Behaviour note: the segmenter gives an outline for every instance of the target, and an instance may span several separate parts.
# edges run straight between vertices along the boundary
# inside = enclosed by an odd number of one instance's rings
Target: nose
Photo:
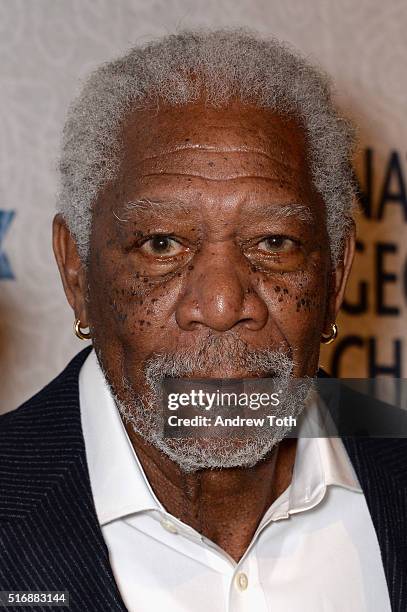
[[[268,320],[268,310],[267,305],[251,284],[250,273],[247,263],[241,261],[224,248],[217,249],[213,247],[208,254],[203,252],[195,257],[193,270],[189,273],[185,290],[177,305],[175,314],[177,322],[180,328],[187,331],[193,330],[200,326],[219,332],[226,331],[238,326],[254,331],[262,329]]]

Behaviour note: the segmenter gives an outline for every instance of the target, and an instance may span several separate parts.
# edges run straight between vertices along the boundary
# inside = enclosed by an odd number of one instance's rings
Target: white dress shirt
[[[378,542],[365,499],[341,440],[337,438],[299,438],[291,484],[265,513],[242,559],[237,563],[220,547],[166,511],[153,492],[126,432],[93,349],[81,369],[79,379],[81,417],[91,484],[97,514],[108,549],[113,573],[124,602],[129,612],[391,612],[390,604]]]

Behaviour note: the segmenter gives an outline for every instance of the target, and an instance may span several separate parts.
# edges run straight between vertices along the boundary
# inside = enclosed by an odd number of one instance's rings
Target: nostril
[[[267,322],[268,316],[262,317],[263,316],[257,317],[258,316],[254,317],[248,317],[240,319],[238,322],[239,325],[253,331],[259,330],[263,328]]]

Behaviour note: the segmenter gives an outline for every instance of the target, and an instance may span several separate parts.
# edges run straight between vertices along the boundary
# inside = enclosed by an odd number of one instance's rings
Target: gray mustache
[[[149,358],[145,364],[144,369],[147,382],[154,387],[166,377],[172,378],[187,376],[193,374],[196,378],[205,377],[205,373],[214,368],[226,372],[233,367],[253,375],[269,374],[284,379],[289,378],[292,374],[295,364],[292,358],[284,352],[270,349],[255,350],[249,347],[248,343],[235,335],[230,334],[226,336],[216,336],[210,335],[196,346],[179,352],[155,354]]]

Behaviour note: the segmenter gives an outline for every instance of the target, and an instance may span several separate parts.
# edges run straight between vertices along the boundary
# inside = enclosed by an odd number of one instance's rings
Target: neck
[[[277,497],[287,488],[291,481],[296,449],[296,439],[285,439],[262,461],[250,468],[205,469],[190,473],[183,472],[178,465],[135,433],[130,425],[126,425],[126,429],[154,493],[168,512],[190,526],[225,550],[235,561],[239,561],[246,550],[265,512]]]

